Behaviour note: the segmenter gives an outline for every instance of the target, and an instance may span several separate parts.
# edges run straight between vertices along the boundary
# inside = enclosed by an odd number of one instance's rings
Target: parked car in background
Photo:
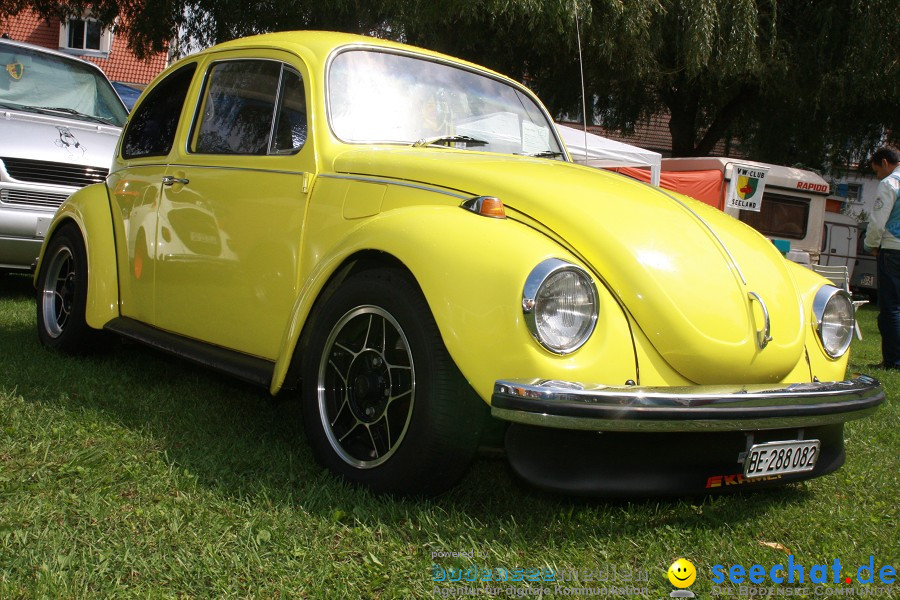
[[[857,237],[857,245],[855,265],[850,281],[851,290],[856,294],[866,297],[873,302],[877,301],[878,290],[877,263],[875,255],[864,247],[864,243],[866,232],[867,224],[864,223],[859,226]]]
[[[108,173],[117,140],[128,113],[106,77],[96,65],[67,55],[28,44],[0,39],[0,269],[27,270],[33,266],[48,226],[59,205],[72,193],[85,185],[103,181]]]
[[[318,461],[347,481],[390,493],[436,493],[451,487],[465,472],[490,414],[508,425],[504,445],[515,472],[536,485],[575,494],[697,493],[768,487],[832,472],[844,462],[843,424],[872,413],[885,397],[878,381],[863,375],[845,379],[855,311],[847,292],[784,258],[761,234],[712,206],[611,173],[571,163],[548,112],[528,89],[506,77],[449,56],[387,41],[335,33],[283,32],[228,42],[182,60],[165,71],[138,99],[106,182],[79,190],[62,206],[50,227],[36,274],[38,336],[45,346],[72,354],[89,349],[100,330],[134,339],[266,387],[272,393],[298,394],[308,440]]]
[[[131,85],[121,82],[113,81],[112,84],[120,98],[126,107],[128,111],[131,111],[138,98],[140,97],[142,90],[136,88]]]

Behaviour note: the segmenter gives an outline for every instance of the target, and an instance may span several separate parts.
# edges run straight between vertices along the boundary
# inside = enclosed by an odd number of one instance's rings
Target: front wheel
[[[80,230],[73,224],[66,224],[59,228],[53,235],[44,253],[37,283],[37,319],[39,340],[45,346],[68,354],[77,354],[92,349],[97,332],[87,325],[85,316],[87,296],[87,279],[88,275],[86,252]]]
[[[444,346],[430,310],[415,282],[400,270],[366,271],[345,281],[315,311],[309,322],[312,327],[303,357],[303,409],[305,429],[317,459],[342,478],[378,491],[401,494],[436,494],[450,487],[462,477],[476,449],[487,409],[460,374]]]

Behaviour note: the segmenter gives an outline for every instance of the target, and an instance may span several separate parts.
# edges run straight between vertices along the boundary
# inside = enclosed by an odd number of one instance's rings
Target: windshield
[[[499,153],[563,156],[552,130],[552,125],[537,104],[527,95],[507,83],[473,71],[417,57],[367,50],[351,50],[337,55],[330,66],[328,92],[329,114],[332,128],[337,137],[346,142],[383,142],[425,145],[438,144]]]
[[[107,123],[122,127],[127,116],[127,111],[109,82],[100,71],[78,61],[11,44],[0,43],[0,107],[44,114],[51,114],[73,119]]]

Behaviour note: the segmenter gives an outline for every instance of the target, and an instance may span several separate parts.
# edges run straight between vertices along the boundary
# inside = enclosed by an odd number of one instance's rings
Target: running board
[[[205,367],[231,375],[241,380],[267,388],[270,386],[274,372],[275,363],[267,360],[251,356],[210,344],[164,331],[127,317],[118,317],[107,323],[104,329],[170,354],[178,356]]]

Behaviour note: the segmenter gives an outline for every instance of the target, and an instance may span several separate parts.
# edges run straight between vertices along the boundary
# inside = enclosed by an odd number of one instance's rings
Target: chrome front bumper
[[[876,379],[860,374],[855,379],[839,382],[824,382],[772,385],[665,387],[613,387],[552,380],[500,380],[495,383],[491,411],[493,416],[507,421],[562,429],[623,432],[742,431],[808,427],[837,424],[868,416],[884,401],[884,391]]]

